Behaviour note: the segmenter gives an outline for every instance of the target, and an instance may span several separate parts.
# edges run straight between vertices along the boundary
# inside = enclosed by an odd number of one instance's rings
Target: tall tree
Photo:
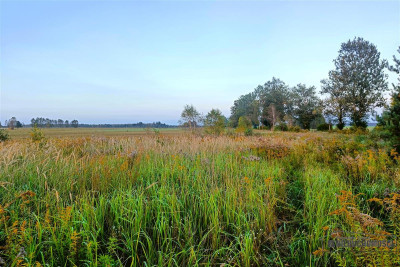
[[[276,124],[279,121],[280,113],[278,112],[274,103],[272,103],[267,107],[266,114],[266,118],[271,126],[271,131],[273,131]]]
[[[222,114],[220,110],[216,109],[213,109],[205,116],[204,121],[204,126],[206,127],[206,131],[210,133],[219,135],[220,134],[224,131],[226,118],[225,120],[225,118]]]
[[[231,115],[230,120],[229,122],[232,127],[237,127],[239,118],[242,116],[245,116],[249,118],[254,126],[259,125],[259,117],[260,113],[259,108],[259,103],[256,97],[257,95],[254,93],[248,93],[250,94],[243,95],[239,97],[240,98],[236,100],[235,99],[234,104],[231,108]]]
[[[284,120],[284,116],[289,113],[291,113],[290,97],[289,88],[284,82],[277,78],[273,77],[271,81],[266,82],[261,88],[260,86],[256,89],[256,93],[259,99],[262,112],[261,117],[263,124],[267,125],[271,125],[271,108],[272,106],[275,112],[278,116],[274,122]]]
[[[397,74],[398,76],[398,85],[393,84],[393,90],[391,96],[391,103],[388,109],[383,112],[382,116],[378,118],[379,125],[383,126],[390,132],[391,138],[391,143],[398,153],[400,153],[400,58],[398,59],[393,55],[394,65],[389,66],[389,70]],[[400,46],[398,50],[400,55]]]
[[[191,130],[195,129],[196,125],[198,125],[198,124],[201,119],[201,115],[196,109],[193,105],[185,105],[184,109],[181,114],[181,118],[182,124],[187,124]]]
[[[71,122],[71,126],[75,128],[77,128],[79,124],[78,121],[79,120],[72,120]]]
[[[387,62],[380,59],[380,54],[375,45],[363,39],[358,37],[343,43],[340,48],[338,57],[334,60],[335,68],[330,74],[331,85],[337,90],[344,90],[344,96],[348,111],[353,125],[360,127],[366,127],[369,115],[374,113],[374,108],[384,106],[385,102],[382,92],[388,90],[387,81],[387,76],[384,72]]]
[[[346,123],[346,119],[348,112],[348,108],[346,96],[346,89],[340,81],[336,77],[336,71],[329,71],[329,79],[323,80],[321,81],[322,87],[321,94],[328,94],[328,98],[324,100],[324,109],[323,111],[326,117],[330,118],[330,122],[335,123],[338,129],[342,130]]]
[[[316,93],[316,89],[314,86],[308,87],[303,84],[299,84],[292,89],[293,114],[298,123],[302,128],[306,129],[310,129],[311,122],[316,119],[321,112],[321,100],[317,97]]]
[[[17,119],[14,117],[13,117],[9,120],[8,121],[8,125],[7,123],[8,129],[9,127],[12,131],[17,125]]]
[[[397,74],[398,76],[398,85],[392,84],[394,89],[398,89],[399,86],[400,88],[400,57],[398,60],[395,55],[393,57],[394,65],[390,65],[389,68],[389,70]],[[400,55],[400,45],[397,51]]]

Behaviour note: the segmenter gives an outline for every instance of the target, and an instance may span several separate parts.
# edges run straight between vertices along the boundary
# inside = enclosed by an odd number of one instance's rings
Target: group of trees
[[[135,123],[115,124],[79,124],[80,127],[89,128],[170,128],[175,127],[177,126],[173,126],[157,121],[159,122],[145,123],[141,122]]]
[[[380,54],[375,45],[361,38],[356,38],[353,40],[342,44],[338,56],[334,61],[335,69],[329,72],[329,78],[322,81],[322,93],[327,94],[325,114],[332,117],[340,129],[344,127],[346,118],[350,119],[352,125],[365,128],[370,115],[375,115],[375,107],[382,107],[386,104],[383,93],[388,90],[387,77],[385,70],[387,67],[387,61],[380,58]]]
[[[245,116],[249,118],[254,126],[264,125],[273,128],[277,125],[284,123],[290,125],[296,125],[306,129],[315,128],[327,119],[330,124],[335,123],[339,129],[343,128],[348,120],[353,125],[359,127],[367,127],[370,115],[375,115],[375,107],[381,107],[385,106],[384,92],[388,90],[387,77],[385,70],[388,66],[387,61],[380,58],[380,54],[375,45],[361,38],[355,38],[342,44],[338,56],[334,61],[335,69],[330,71],[327,79],[321,81],[322,89],[320,93],[326,95],[324,101],[318,97],[315,87],[299,84],[294,87],[290,87],[279,79],[275,78],[255,88],[253,92],[239,97],[231,108],[230,126],[237,127],[240,116]]]
[[[322,101],[317,97],[316,88],[313,86],[307,86],[303,84],[299,84],[294,87],[290,87],[278,78],[273,77],[271,81],[266,82],[263,86],[259,85],[253,92],[242,96],[235,102],[231,109],[231,115],[229,123],[233,127],[237,127],[239,122],[240,117],[248,117],[254,127],[261,125],[267,126],[273,129],[277,124],[285,123],[291,126],[298,125],[308,130],[313,124],[324,122],[322,114]]]
[[[196,129],[199,125],[203,124],[207,132],[213,134],[220,134],[224,131],[227,121],[226,117],[222,115],[222,112],[218,109],[213,109],[204,116],[201,115],[193,105],[186,105],[183,110],[181,114],[181,119],[180,124],[185,127],[187,127],[192,130]]]
[[[10,118],[11,119],[5,121],[5,126],[12,130],[16,128],[22,128],[24,126],[21,122],[16,119],[16,117],[14,117]],[[0,122],[0,126],[1,128],[1,124]]]
[[[32,127],[36,126],[38,127],[57,128],[66,128],[71,127],[75,128],[80,127],[95,128],[156,128],[164,128],[177,127],[175,126],[168,125],[159,121],[158,122],[146,123],[141,122],[137,123],[121,124],[79,124],[78,120],[72,120],[71,122],[67,120],[57,119],[58,120],[40,117],[36,118],[32,118],[30,126]],[[17,128],[24,127],[24,124],[19,121],[14,117],[10,119],[5,121],[5,126],[11,129]],[[1,122],[0,127],[2,127]]]
[[[348,123],[356,127],[367,128],[369,117],[376,115],[375,108],[386,106],[384,93],[389,90],[387,80],[388,76],[385,72],[386,68],[394,73],[400,74],[400,59],[394,58],[395,65],[391,66],[386,60],[382,59],[375,45],[361,38],[355,38],[341,44],[338,56],[334,61],[335,68],[328,73],[328,78],[321,81],[321,89],[320,94],[325,95],[324,99],[320,98],[315,87],[302,84],[291,87],[279,79],[274,77],[263,85],[257,86],[254,91],[240,97],[236,100],[231,108],[231,114],[229,121],[230,127],[243,128],[265,126],[269,127],[273,130],[275,126],[284,127],[298,126],[304,129],[317,128],[329,128],[334,123],[340,131]],[[193,105],[186,105],[181,115],[181,125],[194,129],[201,123],[205,126],[207,131],[214,133],[220,133],[228,122],[227,120],[218,109],[212,109],[204,118]],[[400,152],[400,75],[398,84],[393,86],[392,102],[390,107],[385,110],[379,119],[379,123],[389,129],[396,138],[395,142]]]
[[[46,128],[55,127],[63,128],[68,127],[72,127],[77,128],[79,124],[78,120],[73,120],[70,122],[67,120],[57,119],[52,119],[46,118],[39,117],[35,118],[32,118],[31,121],[31,125],[32,127],[36,125],[38,127],[48,127]]]

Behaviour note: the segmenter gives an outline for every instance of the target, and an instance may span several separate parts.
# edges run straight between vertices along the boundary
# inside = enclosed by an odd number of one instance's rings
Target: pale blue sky
[[[193,104],[204,114],[212,108],[220,108],[227,117],[234,100],[275,76],[292,85],[303,83],[320,88],[320,80],[327,77],[342,42],[360,36],[376,44],[383,58],[391,59],[400,44],[400,1],[335,2],[317,1],[151,1],[1,1],[1,45],[0,56],[1,80],[0,119],[3,123],[12,116],[26,123],[34,116],[77,120],[84,123],[100,123],[145,122],[160,121],[176,125],[184,104]]]

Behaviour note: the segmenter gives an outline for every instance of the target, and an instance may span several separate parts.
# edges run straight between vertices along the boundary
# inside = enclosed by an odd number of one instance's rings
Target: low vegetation
[[[9,135],[6,130],[2,129],[0,129],[0,142],[3,142],[10,139]]]
[[[346,134],[315,132],[279,132],[263,131],[254,136],[235,135],[227,136],[188,134],[166,135],[159,132],[138,136],[38,138],[42,134],[33,133],[31,138],[0,142],[0,260],[8,266],[212,266],[319,266],[330,265],[365,266],[369,265],[394,266],[400,264],[400,256],[389,249],[364,250],[327,248],[326,241],[349,232],[377,239],[399,234],[400,202],[400,188],[399,155],[380,139],[372,134]]]

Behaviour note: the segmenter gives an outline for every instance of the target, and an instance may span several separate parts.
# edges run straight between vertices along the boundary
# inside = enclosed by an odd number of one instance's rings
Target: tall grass
[[[167,136],[160,134],[134,137],[50,138],[40,143],[29,140],[8,141],[0,144],[0,258],[11,266],[257,266],[314,266],[335,265],[344,261],[359,262],[354,254],[337,251],[326,252],[321,249],[322,240],[326,240],[338,228],[369,233],[373,227],[393,233],[398,232],[396,201],[387,196],[386,205],[378,208],[368,198],[384,199],[384,191],[389,194],[398,190],[399,180],[397,162],[383,151],[360,144],[351,136],[311,133],[272,133],[265,136],[245,137],[205,137],[191,135]],[[353,203],[356,210],[380,217],[384,223],[363,228],[352,214],[334,212],[343,208],[339,198],[342,192],[363,193],[369,197]],[[385,215],[384,208],[392,207],[390,216]],[[371,189],[374,184],[380,184],[377,188]]]

